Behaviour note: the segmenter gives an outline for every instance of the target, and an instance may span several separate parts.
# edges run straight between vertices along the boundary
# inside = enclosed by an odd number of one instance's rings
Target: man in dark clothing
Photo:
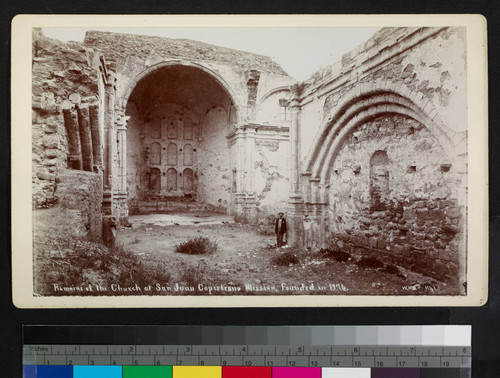
[[[282,246],[286,244],[286,236],[284,242],[284,237],[287,233],[287,229],[286,220],[284,217],[284,213],[283,212],[279,212],[278,217],[276,220],[275,229],[275,231],[277,239],[277,247],[279,248]]]

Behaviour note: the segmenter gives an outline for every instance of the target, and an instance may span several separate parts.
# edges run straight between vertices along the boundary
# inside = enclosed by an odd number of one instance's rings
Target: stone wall
[[[465,222],[464,209],[458,205],[456,184],[457,174],[446,153],[435,137],[424,126],[412,119],[399,115],[385,115],[359,126],[347,137],[336,157],[331,181],[329,206],[331,223],[330,242],[361,255],[374,255],[387,262],[403,266],[415,271],[441,278],[457,278],[459,257],[465,242],[464,230]]]
[[[53,206],[56,200],[57,178],[70,168],[93,170],[93,153],[89,144],[91,115],[89,107],[97,103],[99,97],[98,80],[98,58],[93,52],[76,43],[63,43],[44,37],[39,29],[34,29],[33,36],[32,102],[32,106],[33,186],[33,207],[42,208]],[[74,139],[69,138],[69,133],[73,133]],[[79,124],[83,132],[80,136]]]
[[[318,72],[312,78],[301,85],[302,94],[301,107],[301,160],[304,165],[311,153],[315,138],[327,124],[331,123],[337,112],[349,101],[367,96],[376,89],[398,93],[408,98],[429,115],[432,120],[463,139],[467,130],[466,81],[466,51],[465,28],[384,28],[365,43],[344,56],[341,61]]]
[[[201,42],[91,31],[86,34],[84,44],[102,54],[106,60],[116,61],[116,95],[115,110],[116,116],[126,120],[127,146],[126,159],[116,155],[113,168],[116,173],[127,166],[126,192],[121,193],[122,205],[115,200],[116,213],[124,214],[127,202],[133,214],[141,198],[145,200],[144,169],[151,168],[145,158],[144,144],[148,137],[145,129],[153,110],[174,103],[185,108],[182,112],[192,112],[200,127],[200,138],[194,146],[197,162],[193,167],[196,186],[194,192],[197,201],[206,204],[211,210],[235,212],[236,193],[252,202],[244,208],[255,213],[255,196],[259,196],[259,201],[269,195],[269,183],[262,184],[256,193],[255,176],[268,181],[267,167],[265,173],[260,172],[263,161],[259,153],[248,154],[249,142],[229,147],[228,135],[237,128],[245,129],[247,125],[262,124],[285,129],[289,126],[289,121],[280,122],[279,98],[273,95],[277,87],[285,97],[289,95],[288,86],[294,82],[271,58],[210,45]],[[271,170],[281,169],[278,174],[281,179],[289,174],[283,159],[279,162],[271,162]],[[161,188],[165,188],[168,171],[153,171],[160,175]],[[284,204],[288,194],[287,190],[280,193],[280,209]],[[280,134],[279,143],[283,143],[282,132],[268,133],[272,141],[276,134]],[[160,191],[159,196],[172,197],[172,193],[164,193]],[[235,193],[236,185],[242,192]],[[286,150],[281,147],[281,154]],[[233,181],[241,181],[237,185]]]
[[[102,215],[101,211],[102,197],[102,181],[98,174],[89,172],[74,170],[66,170],[57,176],[57,188],[54,194],[56,204],[50,208],[38,209],[34,210],[34,232],[37,236],[37,241],[39,236],[48,237],[70,237],[83,239],[90,238],[95,240],[101,238],[102,234]]]
[[[274,218],[278,212],[287,210],[290,183],[289,180],[289,149],[288,140],[282,137],[280,138],[275,136],[273,139],[256,140],[255,149],[256,147],[255,168],[256,182],[257,204],[259,211],[259,222],[265,222],[269,216]]]
[[[467,105],[465,28],[384,28],[365,43],[344,56],[341,61],[320,71],[309,80],[294,88],[299,99],[300,171],[303,204],[299,200],[294,208],[297,225],[306,211],[313,221],[313,237],[318,245],[333,244],[336,248],[347,249],[358,255],[375,255],[386,261],[444,280],[453,280],[457,291],[462,292],[461,284],[465,279],[466,253],[467,159]],[[300,244],[303,230],[298,226],[296,241]]]
[[[250,67],[255,70],[269,72],[280,75],[287,75],[282,68],[268,57],[213,45],[197,41],[184,39],[172,39],[163,37],[147,36],[96,31],[90,31],[86,33],[84,44],[109,56],[119,57],[120,56],[130,56],[143,57],[147,59],[153,56],[160,56],[164,58],[192,61],[211,62],[229,65],[236,68],[243,69]]]
[[[230,206],[231,194],[231,181],[232,177],[230,167],[230,155],[226,136],[230,129],[227,111],[222,106],[218,106],[211,109],[205,116],[202,122],[203,135],[199,145],[198,178],[198,197],[199,201],[207,204],[226,209]]]
[[[254,120],[256,101],[263,92],[282,85],[288,85],[295,81],[286,74],[278,64],[268,57],[212,45],[197,41],[93,31],[88,31],[84,41],[85,46],[89,47],[99,52],[108,59],[116,62],[117,68],[117,103],[124,111],[130,94],[138,82],[146,75],[160,68],[173,64],[179,64],[199,68],[213,76],[228,93],[238,114],[236,121]]]

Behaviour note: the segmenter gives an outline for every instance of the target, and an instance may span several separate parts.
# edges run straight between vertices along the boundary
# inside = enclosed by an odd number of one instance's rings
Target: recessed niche
[[[440,167],[441,172],[449,172],[451,167],[451,164],[442,164]]]

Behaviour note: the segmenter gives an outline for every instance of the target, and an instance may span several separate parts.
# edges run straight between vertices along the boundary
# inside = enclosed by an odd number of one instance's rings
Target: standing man
[[[275,227],[275,231],[277,238],[277,248],[279,248],[286,244],[286,237],[287,231],[286,218],[285,220],[283,211],[278,213],[278,219],[277,217]]]

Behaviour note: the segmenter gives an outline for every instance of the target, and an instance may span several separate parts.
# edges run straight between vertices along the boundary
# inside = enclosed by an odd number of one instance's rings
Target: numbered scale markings
[[[24,345],[23,350],[23,365],[79,365],[154,366],[232,366],[317,367],[399,368],[467,368],[471,366],[471,346],[444,346],[337,346],[231,345],[34,345]]]

